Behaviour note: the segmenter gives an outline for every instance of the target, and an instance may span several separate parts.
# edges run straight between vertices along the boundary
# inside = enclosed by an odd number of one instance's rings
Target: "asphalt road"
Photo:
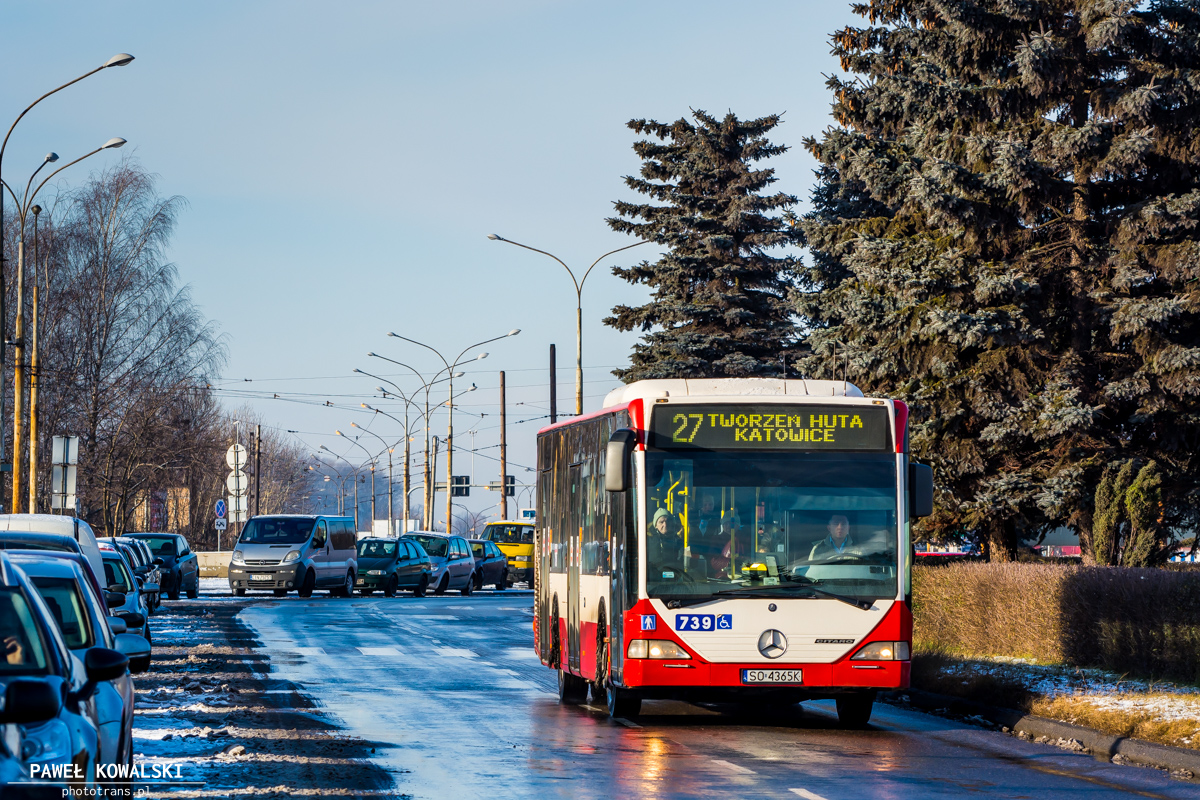
[[[1119,765],[908,710],[878,704],[869,731],[838,731],[832,703],[814,703],[762,713],[739,707],[702,707],[678,702],[646,702],[637,721],[611,721],[599,708],[559,706],[553,673],[541,666],[531,650],[531,593],[510,591],[469,597],[314,599],[253,603],[238,618],[257,634],[271,660],[272,676],[295,683],[357,736],[375,746],[374,761],[394,775],[397,790],[417,798],[716,798],[794,798],[823,799],[992,797],[1015,798],[1200,797],[1200,786],[1175,780],[1155,770]]]

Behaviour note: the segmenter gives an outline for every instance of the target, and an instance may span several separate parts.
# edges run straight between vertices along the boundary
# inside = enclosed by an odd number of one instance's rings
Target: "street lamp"
[[[639,242],[616,249],[602,255],[593,262],[584,273],[582,279],[578,279],[575,274],[567,264],[549,252],[513,241],[494,233],[487,236],[489,240],[501,241],[548,256],[556,261],[565,268],[572,279],[577,296],[576,338],[576,416],[582,415],[583,411],[582,349],[581,296],[584,284],[594,267],[605,258],[618,252],[649,243],[649,241]]]
[[[431,351],[440,358],[445,366],[445,371],[450,374],[451,379],[449,389],[448,422],[448,431],[446,440],[447,452],[446,510],[448,525],[452,517],[451,493],[453,470],[452,466],[453,444],[453,377],[460,377],[462,373],[453,373],[454,369],[464,362],[460,361],[466,352],[480,346],[519,334],[521,329],[514,329],[506,334],[488,339],[465,347],[451,363],[436,349],[424,343],[400,335],[390,331],[388,336],[412,343]],[[484,352],[467,361],[477,361],[487,357],[488,353]]]
[[[363,450],[368,457],[371,468],[372,489],[371,506],[372,532],[374,528],[374,522],[376,517],[375,474],[375,461],[378,457],[373,455],[356,440],[345,436],[345,434],[339,430],[335,430],[336,435],[343,438]],[[355,519],[356,531],[359,530],[357,488],[357,480],[356,483],[356,496]]]
[[[7,288],[2,267],[4,248],[4,204],[2,192],[0,192],[0,418],[4,417],[4,404],[5,400],[3,367],[6,362],[7,332],[6,304]],[[106,68],[124,66],[132,62],[134,57],[126,53],[118,53],[109,59],[102,65],[40,96],[22,111],[11,124],[0,146],[0,184],[2,184],[2,170],[3,158],[9,138],[17,125],[26,114],[42,101],[54,94]],[[4,461],[4,439],[0,435],[0,466]],[[15,512],[18,494],[14,492],[13,507]],[[18,471],[10,465],[15,478]]]
[[[377,434],[363,427],[352,421],[351,426],[376,438],[387,448],[388,456],[388,485],[389,507],[388,509],[389,537],[395,534],[393,516],[394,500],[392,479],[393,475],[393,465],[392,454],[394,450],[394,444],[389,446],[385,440]]]
[[[22,197],[18,199],[11,187],[0,178],[0,183],[13,199],[18,211],[18,247],[16,301],[18,306],[14,335],[14,387],[12,492],[11,511],[21,513],[21,464],[24,448],[24,383],[25,379],[24,360],[24,234],[28,215],[33,208],[33,201],[44,186],[62,171],[104,150],[119,148],[127,142],[124,138],[114,137],[95,149],[55,170],[30,192],[34,179],[47,164],[56,162],[60,157],[53,151],[47,154],[37,169],[31,174]],[[29,511],[35,511],[36,485],[36,444],[31,449],[31,469],[29,491]],[[36,319],[38,311],[35,306],[34,315],[36,339]],[[0,227],[4,223],[0,214]],[[36,422],[31,425],[36,431]]]

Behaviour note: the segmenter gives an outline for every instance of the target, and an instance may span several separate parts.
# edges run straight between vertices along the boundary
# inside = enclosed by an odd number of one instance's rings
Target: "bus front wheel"
[[[842,726],[849,728],[862,728],[867,725],[871,716],[876,695],[875,690],[837,696],[835,701],[839,721]]]
[[[629,718],[636,717],[640,712],[641,698],[636,696],[625,690],[620,689],[610,684],[606,689],[608,710],[611,718]]]

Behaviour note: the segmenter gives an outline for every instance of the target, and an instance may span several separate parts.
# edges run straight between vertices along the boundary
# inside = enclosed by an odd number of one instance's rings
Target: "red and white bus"
[[[908,687],[911,648],[910,519],[932,513],[932,470],[908,461],[906,405],[899,401],[864,397],[854,385],[834,381],[751,379],[638,381],[608,394],[604,410],[544,428],[538,435],[537,527],[535,533],[535,646],[542,662],[559,673],[560,698],[567,703],[584,702],[589,688],[617,716],[637,715],[642,699],[787,702],[834,697],[842,724],[865,725],[878,690]]]

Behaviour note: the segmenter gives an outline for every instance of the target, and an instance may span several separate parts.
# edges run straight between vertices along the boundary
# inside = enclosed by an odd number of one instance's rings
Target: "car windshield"
[[[889,453],[697,452],[678,453],[651,451],[646,456],[648,492],[646,547],[647,587],[650,597],[705,599],[716,593],[759,592],[789,596],[825,596],[814,589],[863,600],[894,596],[897,590],[897,497],[895,455]]]
[[[176,555],[176,542],[174,537],[170,536],[163,536],[161,537],[145,537],[141,540],[145,541],[150,548],[153,555],[157,557],[170,556],[172,557]]]
[[[446,557],[448,552],[448,540],[440,537],[427,536],[409,535],[407,538],[411,539],[421,544],[430,557]]]
[[[133,581],[122,559],[119,556],[115,558],[104,558],[103,563],[107,587],[114,591],[129,592],[134,591]]]
[[[33,576],[32,580],[55,619],[69,649],[87,648],[93,646],[93,636],[78,584],[73,579]]]
[[[48,670],[45,647],[32,611],[25,597],[15,588],[0,588],[0,675],[25,674],[45,674]]]
[[[533,526],[526,525],[488,524],[482,538],[501,544],[533,544]]]
[[[363,541],[358,544],[358,553],[359,557],[377,558],[384,557],[391,557],[395,555],[397,546],[396,542],[368,541]]]
[[[302,518],[277,518],[264,517],[251,519],[246,525],[239,539],[239,544],[299,544],[307,541],[314,527],[314,520]]]

